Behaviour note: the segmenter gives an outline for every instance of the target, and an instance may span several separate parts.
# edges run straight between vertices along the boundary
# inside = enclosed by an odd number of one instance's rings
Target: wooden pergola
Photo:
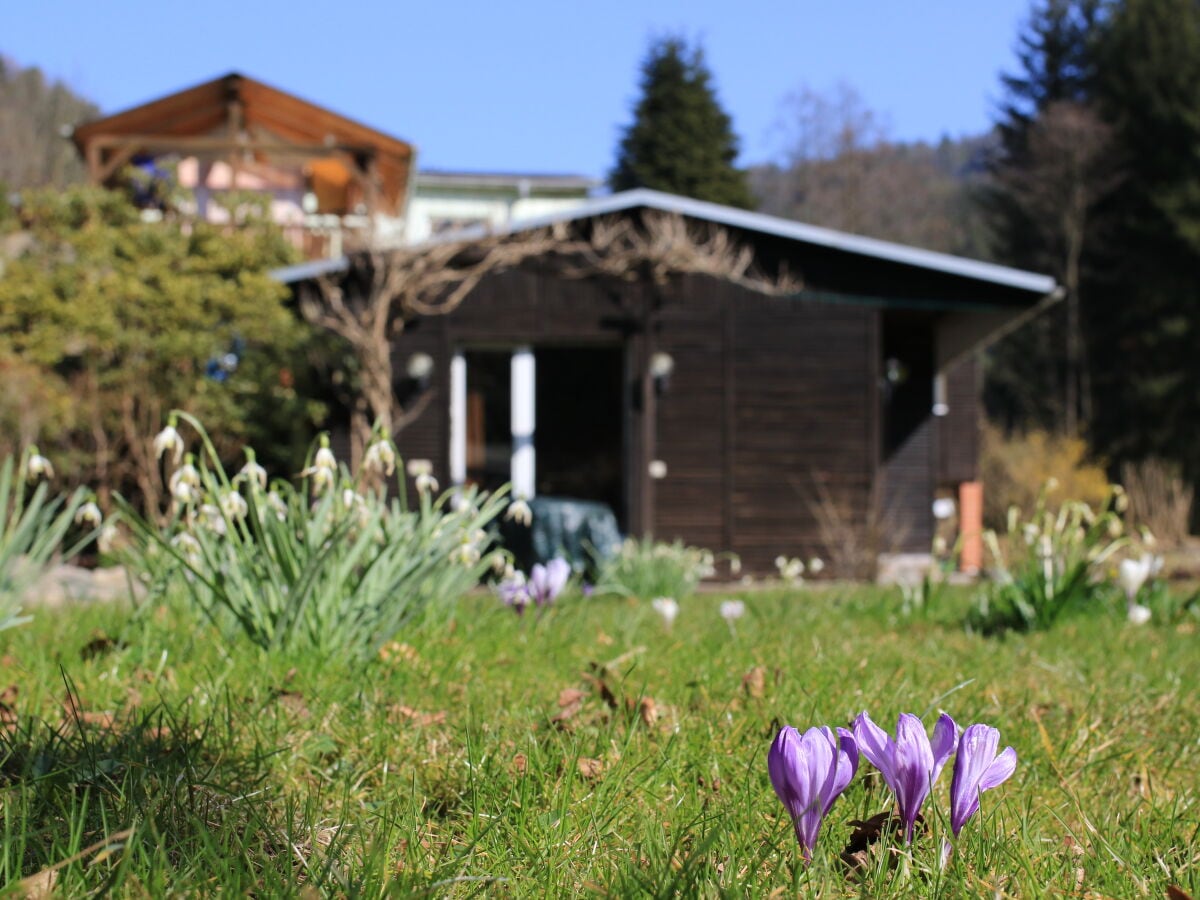
[[[110,184],[134,158],[173,155],[227,161],[235,174],[246,160],[282,166],[300,166],[333,174],[355,184],[368,213],[401,214],[412,174],[415,151],[413,145],[238,73],[231,74],[76,127],[71,135],[86,163],[90,181],[96,184]]]

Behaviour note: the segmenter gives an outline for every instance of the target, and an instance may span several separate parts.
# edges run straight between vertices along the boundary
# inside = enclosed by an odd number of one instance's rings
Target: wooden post
[[[983,518],[983,484],[977,481],[960,483],[959,488],[959,523],[961,539],[960,570],[966,573],[975,574],[981,571],[983,560],[982,532]]]

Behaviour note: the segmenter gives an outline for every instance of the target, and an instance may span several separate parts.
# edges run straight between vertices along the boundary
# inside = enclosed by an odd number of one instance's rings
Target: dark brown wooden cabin
[[[516,231],[568,220],[581,227],[594,217],[657,210],[723,226],[752,246],[768,267],[784,262],[805,284],[794,296],[771,297],[710,278],[684,277],[666,287],[566,279],[530,268],[489,277],[453,314],[411,322],[395,348],[397,372],[417,353],[434,360],[428,407],[396,440],[405,458],[429,460],[442,485],[454,483],[455,440],[466,479],[490,486],[509,480],[513,447],[510,396],[513,349],[531,347],[536,367],[535,490],[543,494],[602,500],[614,508],[624,530],[736,553],[748,572],[773,572],[776,555],[829,557],[833,510],[849,540],[878,544],[880,550],[928,552],[934,529],[933,498],[975,480],[979,430],[977,351],[982,344],[1054,296],[1055,283],[1048,277],[925,251],[641,189],[598,199],[568,213],[512,226]],[[460,425],[453,425],[454,364],[466,369],[466,387]],[[658,353],[674,361],[668,384],[656,385],[651,370]],[[280,275],[298,283],[316,273],[310,264]]]

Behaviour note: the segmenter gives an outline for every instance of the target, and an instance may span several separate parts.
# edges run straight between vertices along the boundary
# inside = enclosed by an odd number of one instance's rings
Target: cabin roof
[[[437,235],[426,243],[430,245],[456,240],[479,238],[498,233],[519,233],[558,224],[643,208],[672,213],[745,231],[874,260],[897,264],[929,273],[954,276],[974,282],[1029,294],[1028,301],[1033,303],[1055,292],[1057,282],[1050,276],[834,230],[777,217],[647,189],[636,189],[593,199],[560,211],[511,223],[504,227],[473,226]],[[284,282],[302,281],[346,270],[350,260],[343,258],[321,260],[277,270],[272,275]]]

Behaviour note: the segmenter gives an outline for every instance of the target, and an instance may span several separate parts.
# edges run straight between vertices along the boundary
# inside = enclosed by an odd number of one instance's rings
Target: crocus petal
[[[546,567],[546,586],[551,600],[557,597],[565,587],[571,573],[571,566],[566,560],[560,557],[556,557],[549,562]]]
[[[1015,750],[1010,746],[1001,752],[980,778],[979,787],[980,792],[993,789],[1003,783],[1014,774],[1017,763],[1017,756]]]
[[[787,809],[790,816],[794,803],[793,789],[788,773],[793,768],[799,736],[795,728],[791,726],[784,726],[779,732],[768,753],[768,771],[771,782],[778,797]]]
[[[837,757],[837,763],[833,778],[825,793],[825,801],[822,815],[827,815],[837,797],[842,793],[849,784],[857,770],[859,758],[859,753],[857,744],[851,732],[843,728],[837,728],[837,743],[838,750]]]
[[[856,718],[853,728],[853,735],[858,749],[875,768],[879,770],[885,781],[894,790],[894,780],[893,761],[895,746],[894,741],[877,725],[871,719],[865,711]]]
[[[895,792],[900,815],[905,831],[905,842],[910,844],[916,818],[930,790],[934,761],[933,752],[923,724],[915,715],[904,713],[899,716],[895,743],[893,788]]]
[[[957,747],[958,739],[958,727],[952,718],[947,714],[943,713],[935,725],[931,744],[934,760],[934,766],[930,779],[931,786],[937,781],[944,766]]]
[[[996,752],[999,742],[999,730],[984,724],[975,724],[967,728],[962,737],[956,758],[951,790],[951,826],[955,837],[979,808],[981,792],[996,787],[1014,773],[1017,759],[1015,751],[1010,747],[998,756]]]

